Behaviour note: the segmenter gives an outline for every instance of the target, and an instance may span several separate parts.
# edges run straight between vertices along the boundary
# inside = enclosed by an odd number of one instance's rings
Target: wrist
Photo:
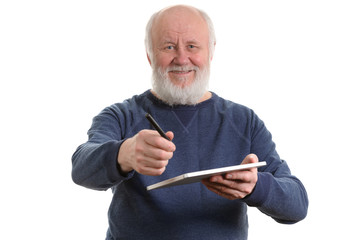
[[[128,147],[127,147],[129,140],[128,138],[127,140],[123,141],[124,142],[120,145],[117,158],[117,166],[122,175],[125,175],[133,170],[133,169],[130,164],[127,163],[130,161],[127,161],[127,156],[129,156],[129,154],[127,152]]]

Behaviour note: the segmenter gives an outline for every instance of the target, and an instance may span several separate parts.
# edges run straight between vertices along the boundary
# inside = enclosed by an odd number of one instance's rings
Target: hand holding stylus
[[[127,173],[134,170],[141,174],[145,175],[156,176],[161,175],[165,170],[169,160],[173,157],[173,153],[176,149],[175,145],[171,141],[175,135],[171,132],[166,132],[164,138],[160,135],[158,129],[157,131],[151,130],[142,130],[131,138],[124,141],[119,150],[118,157],[118,161],[120,168],[123,173]],[[166,136],[169,140],[165,139]]]

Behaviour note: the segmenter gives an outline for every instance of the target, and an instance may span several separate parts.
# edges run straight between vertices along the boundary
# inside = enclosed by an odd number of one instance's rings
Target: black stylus
[[[165,133],[160,127],[157,123],[149,113],[145,113],[147,114],[145,116],[152,125],[158,132],[162,137],[170,141],[171,141],[166,135]]]

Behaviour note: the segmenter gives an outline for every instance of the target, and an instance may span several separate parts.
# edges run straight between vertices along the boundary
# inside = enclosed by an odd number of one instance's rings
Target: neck
[[[209,99],[212,97],[212,93],[208,91],[203,95],[203,97],[197,102],[200,103]]]

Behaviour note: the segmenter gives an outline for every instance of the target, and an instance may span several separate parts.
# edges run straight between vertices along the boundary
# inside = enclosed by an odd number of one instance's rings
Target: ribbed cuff
[[[262,205],[266,200],[268,196],[273,176],[269,173],[265,172],[258,172],[258,178],[257,183],[252,193],[244,198],[243,201],[248,205],[254,207],[258,207]]]

